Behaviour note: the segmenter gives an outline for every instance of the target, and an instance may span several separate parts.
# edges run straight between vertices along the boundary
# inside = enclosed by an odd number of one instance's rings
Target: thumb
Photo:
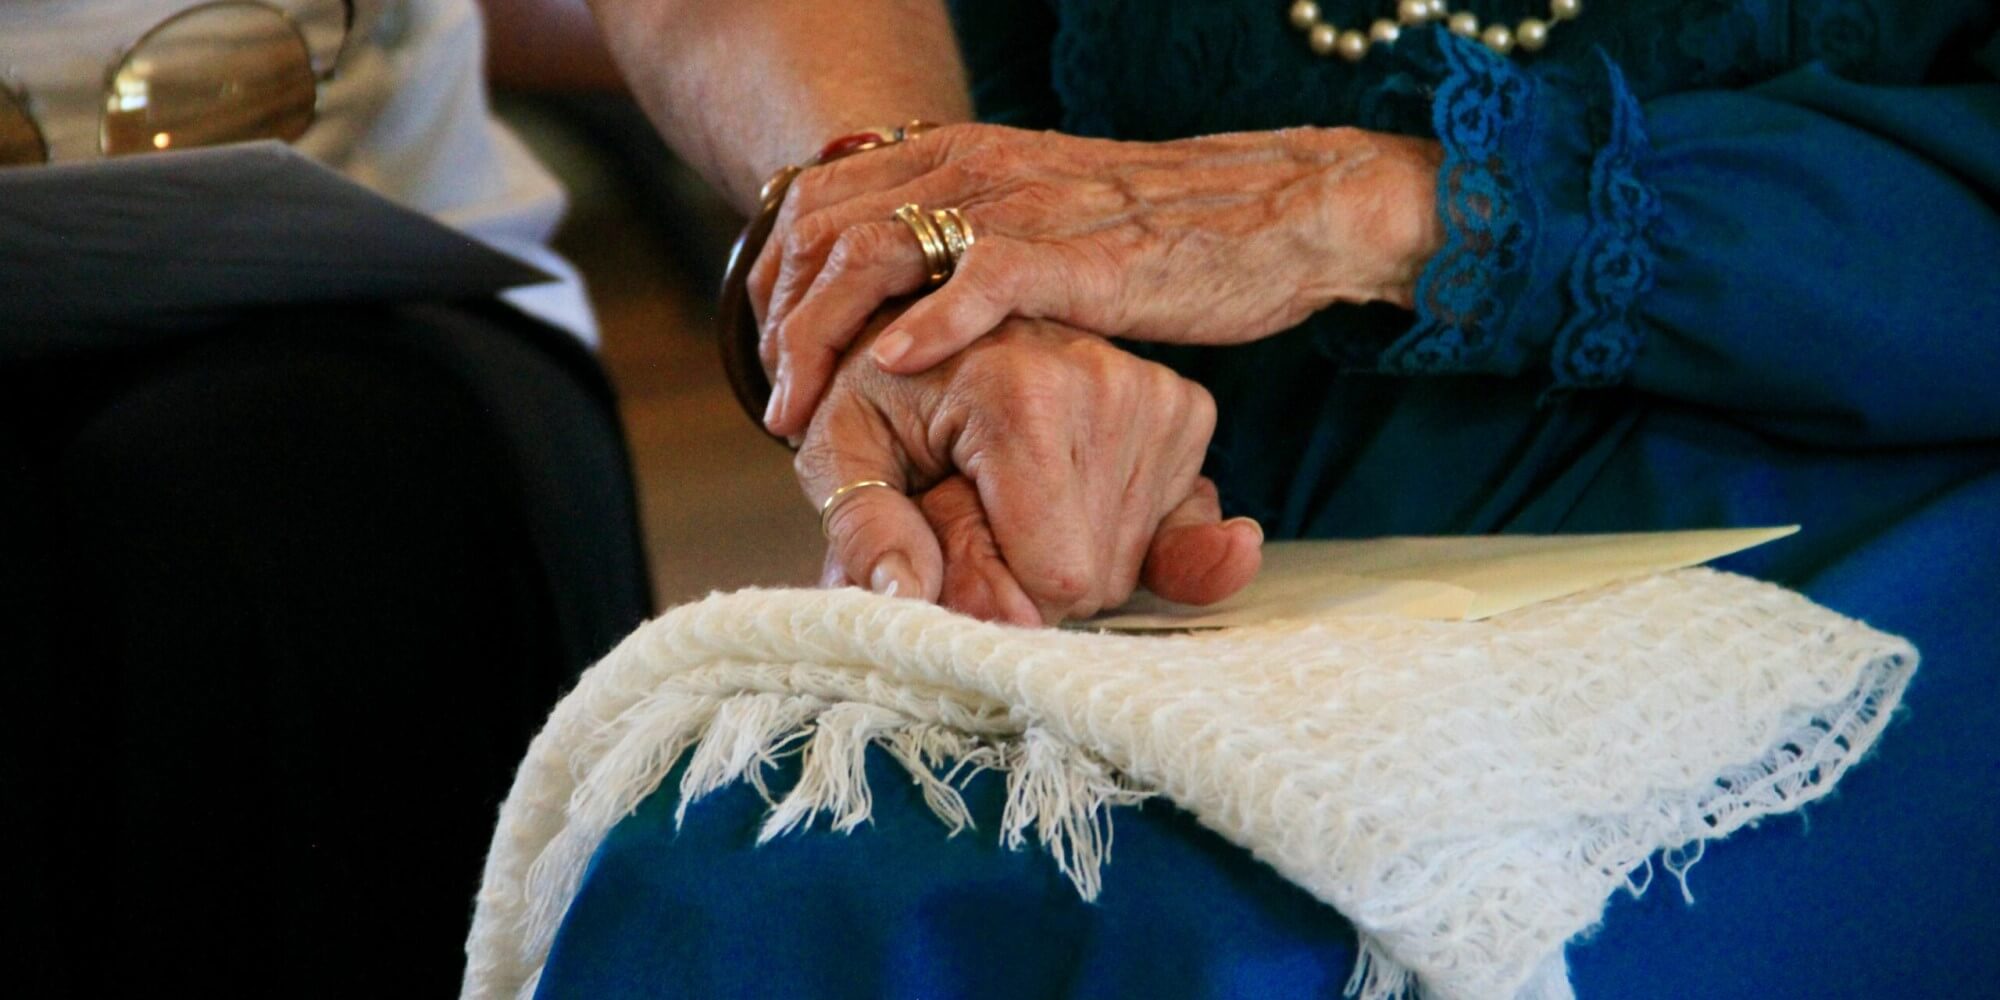
[[[828,542],[829,580],[836,566],[845,581],[890,596],[936,601],[943,580],[943,560],[937,539],[908,491],[908,476],[888,433],[870,407],[829,399],[830,411],[822,414],[795,459],[795,471],[810,502],[820,511]]]
[[[1247,517],[1220,522],[1220,508],[1215,485],[1205,477],[1197,480],[1192,494],[1160,521],[1141,572],[1141,582],[1156,595],[1178,603],[1204,605],[1221,601],[1247,586],[1261,567],[1262,527]]]

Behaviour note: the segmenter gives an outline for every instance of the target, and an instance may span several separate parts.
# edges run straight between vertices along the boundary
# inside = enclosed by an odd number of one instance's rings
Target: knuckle
[[[834,243],[827,257],[827,267],[839,274],[861,269],[882,259],[889,249],[882,230],[878,227],[860,226],[847,229]]]
[[[770,336],[774,349],[779,353],[787,356],[796,355],[805,344],[804,328],[798,321],[796,310],[792,316],[787,317]]]
[[[1042,600],[1068,608],[1078,605],[1089,597],[1090,587],[1088,574],[1079,567],[1057,566],[1039,574],[1032,589]]]
[[[810,441],[793,456],[792,465],[795,478],[803,490],[808,491],[807,502],[816,505],[825,499],[810,495],[811,485],[829,478],[833,470],[832,457],[827,450]]]
[[[836,165],[830,164],[823,166],[804,170],[793,179],[786,194],[781,212],[795,215],[801,211],[809,211],[823,200],[821,196],[828,179],[828,175]]]
[[[830,232],[828,223],[822,216],[814,215],[801,220],[788,232],[783,245],[783,252],[787,263],[794,263],[816,255],[836,238],[837,234]]]
[[[1067,380],[1067,367],[1044,353],[1033,351],[1016,351],[988,356],[983,368],[994,389],[1006,397],[1018,401],[1025,413],[1044,408],[1041,404]]]
[[[823,274],[834,276],[846,274],[861,265],[868,255],[866,238],[857,235],[857,230],[850,230],[838,237],[827,252],[823,268]]]
[[[953,161],[954,169],[971,185],[980,189],[993,187],[1015,175],[1021,164],[1020,154],[1010,144],[1002,142],[988,142],[971,147]]]

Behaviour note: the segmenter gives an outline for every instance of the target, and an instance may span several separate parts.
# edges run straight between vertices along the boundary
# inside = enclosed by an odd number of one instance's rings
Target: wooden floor
[[[693,281],[674,267],[663,243],[674,226],[643,214],[614,179],[602,171],[588,150],[565,144],[561,136],[539,135],[530,121],[522,131],[572,190],[572,209],[556,244],[584,273],[602,326],[602,358],[617,389],[636,471],[643,523],[657,601],[664,608],[718,590],[752,585],[810,584],[816,580],[822,550],[815,515],[793,480],[788,450],[764,436],[740,411],[721,375],[712,333],[712,292],[690,288]]]

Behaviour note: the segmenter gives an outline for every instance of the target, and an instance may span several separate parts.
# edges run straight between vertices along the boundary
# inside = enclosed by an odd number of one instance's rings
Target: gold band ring
[[[928,274],[928,282],[931,287],[937,287],[950,277],[952,262],[945,240],[935,221],[916,204],[908,203],[895,210],[894,217],[908,226],[916,236],[923,253]]]
[[[820,510],[820,527],[823,537],[830,541],[831,537],[829,527],[831,517],[842,501],[863,489],[872,487],[877,488],[897,489],[894,485],[886,481],[870,479],[852,482],[835,489],[822,504]]]
[[[944,241],[952,271],[956,269],[963,255],[977,241],[972,228],[959,208],[951,207],[930,212],[932,218]]]

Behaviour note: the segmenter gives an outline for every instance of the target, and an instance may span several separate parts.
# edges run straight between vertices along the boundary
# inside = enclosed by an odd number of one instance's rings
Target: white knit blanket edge
[[[651,794],[685,755],[676,821],[701,797],[738,780],[752,783],[773,804],[758,841],[810,827],[822,812],[836,831],[854,830],[872,815],[863,756],[878,745],[903,764],[951,835],[973,825],[958,787],[981,769],[1005,772],[1008,792],[998,837],[1011,848],[1037,841],[1086,899],[1096,896],[1107,857],[1112,808],[1163,793],[1348,916],[1360,936],[1361,954],[1345,992],[1362,1000],[1423,996],[1568,997],[1561,943],[1594,927],[1606,898],[1621,885],[1637,895],[1650,881],[1654,853],[1681,879],[1709,841],[1822,796],[1874,744],[1918,662],[1912,646],[1769,585],[1707,570],[1689,570],[1556,603],[1605,602],[1633,589],[1676,587],[1774,607],[1821,662],[1843,661],[1826,674],[1846,679],[1803,713],[1794,704],[1758,738],[1759,753],[1592,829],[1587,821],[1575,833],[1594,906],[1568,916],[1551,949],[1501,970],[1459,968],[1374,927],[1394,924],[1395,903],[1380,906],[1300,863],[1297,851],[1258,840],[1228,803],[1180,785],[1174,768],[1110,745],[1039,692],[1035,668],[985,670],[996,662],[1035,661],[1042,647],[1108,643],[1124,653],[1178,640],[1064,634],[985,625],[914,602],[885,600],[859,591],[740,590],[677,608],[642,626],[582,677],[532,744],[500,815],[477,903],[462,996],[481,1000],[531,996],[562,917],[603,835]],[[765,789],[762,770],[792,752],[801,755],[800,780],[780,799]],[[1292,623],[1236,632],[1240,642],[1269,642],[1342,625]],[[1436,634],[1440,622],[1375,626]],[[1452,852],[1518,850],[1501,844],[1451,848]]]

